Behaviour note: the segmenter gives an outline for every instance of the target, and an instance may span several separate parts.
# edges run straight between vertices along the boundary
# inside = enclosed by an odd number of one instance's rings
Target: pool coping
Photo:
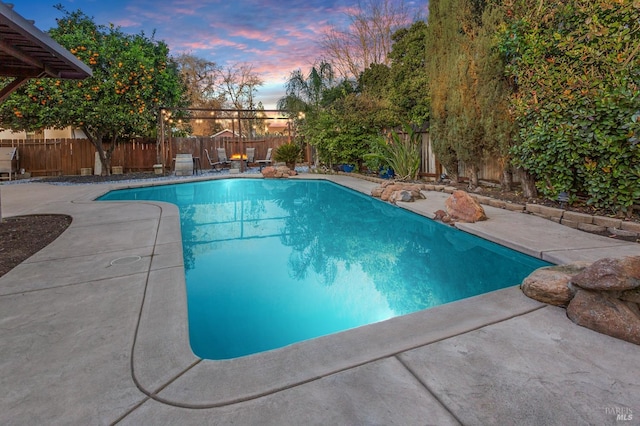
[[[144,300],[137,327],[132,352],[131,365],[133,378],[139,389],[149,397],[164,404],[187,408],[211,408],[239,403],[298,386],[343,371],[535,311],[546,306],[524,296],[517,286],[489,293],[373,324],[301,342],[281,348],[236,359],[216,361],[200,359],[191,352],[189,344],[184,267],[180,265],[167,269],[151,269],[144,292]],[[496,242],[553,263],[569,261],[576,256],[567,254],[584,250],[618,249],[628,245],[605,239],[595,244],[582,244],[579,240],[573,248],[558,250],[542,250],[511,239],[503,239]],[[145,201],[160,208],[161,214],[156,241],[163,246],[162,256],[167,256],[167,247],[180,252],[169,255],[175,260],[177,253],[182,260],[182,245],[173,243],[181,241],[177,205]],[[375,183],[331,175],[299,177],[305,179],[324,179],[369,195]],[[491,228],[483,224],[456,224],[460,229],[490,240],[496,240]],[[415,203],[401,203],[401,207],[428,217],[437,209]],[[116,189],[149,186],[155,183],[113,185],[101,193]],[[488,207],[489,218],[514,213]],[[437,204],[442,203],[447,194],[431,194],[430,199]],[[578,258],[591,256],[587,251]]]

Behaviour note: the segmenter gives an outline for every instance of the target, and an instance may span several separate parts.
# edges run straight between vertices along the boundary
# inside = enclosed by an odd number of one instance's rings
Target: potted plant
[[[276,149],[274,154],[274,158],[276,162],[284,162],[291,170],[295,170],[295,165],[299,158],[302,150],[296,143],[290,142],[292,143],[287,143],[280,146]]]

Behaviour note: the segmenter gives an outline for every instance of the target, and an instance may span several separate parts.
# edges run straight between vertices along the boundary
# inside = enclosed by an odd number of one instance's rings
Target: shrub
[[[406,135],[401,135],[393,131],[385,138],[381,136],[374,141],[375,151],[364,156],[368,165],[387,166],[393,170],[397,180],[416,180],[420,169],[421,151],[421,134],[416,132],[410,125],[402,126]]]
[[[275,150],[274,157],[275,161],[280,162],[285,162],[288,166],[292,165],[295,166],[296,162],[299,160],[302,150],[297,144],[293,143],[288,143],[280,146]]]

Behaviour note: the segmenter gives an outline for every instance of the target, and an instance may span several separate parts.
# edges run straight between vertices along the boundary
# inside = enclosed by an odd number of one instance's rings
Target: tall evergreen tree
[[[427,66],[430,79],[431,101],[431,134],[436,153],[453,178],[457,179],[457,162],[464,162],[472,186],[477,186],[480,166],[490,157],[499,158],[504,168],[508,165],[508,150],[512,139],[513,127],[506,100],[509,93],[509,86],[505,80],[502,62],[496,52],[495,32],[501,21],[500,10],[487,0],[435,0],[430,3],[430,17],[427,32],[427,41],[429,61]],[[507,184],[511,180],[503,179]]]
[[[420,126],[429,120],[429,103],[430,99],[428,86],[429,82],[427,71],[427,47],[426,42],[427,26],[425,21],[420,20],[413,23],[411,27],[400,29],[393,34],[392,38],[394,42],[390,55],[391,61],[389,80],[389,96],[390,104],[398,108],[404,121]]]
[[[428,62],[427,63],[427,73],[430,79],[429,91],[431,99],[430,118],[430,134],[434,151],[437,157],[451,178],[456,181],[458,177],[458,154],[453,143],[451,122],[453,118],[448,106],[457,74],[454,74],[460,35],[458,29],[457,6],[460,0],[431,0],[429,7],[429,20],[426,37]]]

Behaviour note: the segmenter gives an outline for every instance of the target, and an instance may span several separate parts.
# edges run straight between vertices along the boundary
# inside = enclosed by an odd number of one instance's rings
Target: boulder
[[[378,197],[383,201],[394,203],[398,201],[407,202],[412,202],[418,199],[423,199],[426,197],[421,193],[422,185],[418,184],[411,184],[396,182],[383,182],[380,186],[373,189],[372,192],[372,196]]]
[[[401,185],[391,184],[392,185],[387,184],[382,186],[383,189],[380,198],[383,201],[389,201],[390,198],[393,193],[401,189]]]
[[[390,202],[394,203],[399,201],[404,202],[413,202],[414,198],[411,192],[407,190],[403,189],[399,190],[392,193],[389,199]]]
[[[604,258],[597,261],[573,278],[572,282],[576,285],[584,289],[610,291],[625,291],[640,288],[640,256],[635,256],[618,259],[608,258]]]
[[[535,271],[523,281],[521,288],[527,296],[539,301],[558,306],[567,306],[567,316],[577,324],[608,335],[640,345],[640,256],[617,259],[605,258],[590,264],[586,262],[576,262],[571,264],[541,268]]]
[[[574,323],[607,335],[640,345],[640,311],[637,304],[622,301],[602,292],[591,291],[578,288],[577,292],[567,307],[567,315]]]
[[[438,220],[442,221],[447,215],[447,213],[443,210],[438,210],[434,212],[434,220]]]
[[[274,166],[269,166],[263,168],[261,172],[264,178],[288,178],[289,176],[293,176],[297,174],[297,172],[288,168],[287,166],[280,166],[272,167]]]
[[[635,288],[637,289],[628,290],[620,292],[619,299],[626,301],[631,302],[638,304],[640,304],[640,288]]]
[[[487,220],[483,207],[466,192],[461,190],[455,190],[445,202],[446,209],[448,214],[452,219],[473,223],[478,221]]]
[[[590,264],[587,262],[577,262],[572,264],[553,266],[540,268],[532,272],[521,284],[521,289],[525,295],[540,302],[563,307],[567,306],[575,294],[575,289],[571,284],[572,277],[586,268]]]
[[[372,189],[371,194],[373,197],[380,198],[383,192],[383,187],[379,186]]]
[[[269,166],[268,167],[264,167],[261,172],[264,178],[272,178],[276,177],[276,171],[275,167]]]

